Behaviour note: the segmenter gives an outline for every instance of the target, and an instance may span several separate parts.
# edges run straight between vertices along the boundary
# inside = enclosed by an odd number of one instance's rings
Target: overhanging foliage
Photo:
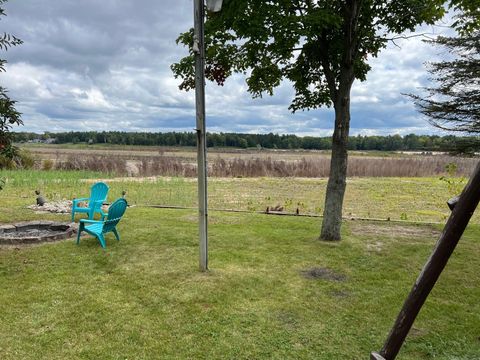
[[[429,43],[446,48],[454,60],[447,60],[430,64],[428,71],[431,75],[431,80],[438,86],[426,87],[426,95],[410,95],[419,111],[426,116],[432,125],[445,130],[480,134],[480,30],[470,34],[465,34],[459,37],[439,37]]]

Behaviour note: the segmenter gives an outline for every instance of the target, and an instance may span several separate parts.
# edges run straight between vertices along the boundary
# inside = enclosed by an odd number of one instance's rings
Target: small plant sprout
[[[457,174],[458,168],[457,163],[451,162],[445,165],[445,172],[448,174],[445,176],[441,176],[439,179],[447,184],[448,191],[450,196],[455,196],[461,193],[461,192],[466,180],[464,177],[460,177],[456,176]]]

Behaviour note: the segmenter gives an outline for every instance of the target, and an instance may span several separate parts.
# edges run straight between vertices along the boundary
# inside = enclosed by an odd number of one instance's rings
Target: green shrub
[[[17,167],[15,161],[4,155],[0,155],[0,169],[4,169],[9,170],[14,169]]]
[[[31,152],[24,150],[19,151],[19,149],[12,147],[12,151],[8,152],[3,152],[0,156],[0,169],[10,170],[23,168],[24,169],[30,169],[34,166],[35,160]]]
[[[446,183],[447,185],[450,196],[455,196],[460,194],[466,182],[466,178],[457,176],[458,167],[456,163],[452,162],[445,165],[445,171],[448,175],[440,177],[440,180]]]
[[[54,164],[53,160],[49,159],[45,159],[42,164],[42,170],[48,171],[53,169]]]
[[[30,169],[34,166],[35,160],[31,152],[26,150],[21,150],[18,155],[17,161],[22,168],[26,169]]]

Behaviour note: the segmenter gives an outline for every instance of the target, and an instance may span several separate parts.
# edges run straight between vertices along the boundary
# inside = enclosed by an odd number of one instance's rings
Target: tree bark
[[[335,111],[335,124],[332,142],[332,147],[330,173],[326,191],[324,214],[320,237],[322,240],[337,241],[341,239],[342,208],[346,185],[347,166],[348,156],[347,150],[350,120],[350,86],[343,92],[343,95],[339,95],[334,105]]]

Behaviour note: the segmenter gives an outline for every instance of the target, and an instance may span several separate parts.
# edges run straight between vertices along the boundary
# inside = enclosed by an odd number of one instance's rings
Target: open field
[[[196,152],[195,148],[179,147],[129,147],[94,145],[90,146],[70,145],[41,145],[23,144],[22,146],[32,152],[35,159],[37,168],[52,168],[71,170],[86,170],[112,172],[122,176],[177,176],[194,177],[196,173]],[[257,177],[261,176],[274,177],[328,177],[330,162],[329,152],[324,151],[305,151],[225,149],[211,148],[208,153],[209,175],[215,177]],[[438,176],[446,174],[445,168],[449,164],[455,164],[457,176],[468,176],[472,171],[478,159],[455,157],[442,154],[430,155],[383,152],[350,152],[348,175],[354,177],[403,177]]]
[[[89,152],[93,151],[106,152],[112,154],[121,154],[126,152],[137,155],[153,156],[160,154],[190,158],[192,160],[196,158],[195,151],[196,147],[160,146],[124,145],[110,144],[104,144],[98,143],[89,145],[85,143],[69,144],[19,143],[18,146],[35,152],[55,154],[57,151],[74,153],[84,151]],[[273,156],[271,155],[280,156],[284,159],[298,160],[304,157],[330,154],[330,150],[305,150],[299,149],[295,150],[271,149],[242,149],[230,147],[209,147],[208,152],[212,154],[219,154],[224,158],[240,156]],[[351,151],[348,153],[353,156],[392,157],[401,157],[409,154],[407,153],[388,151]],[[416,151],[414,154],[420,154]]]
[[[343,228],[343,240],[337,244],[317,241],[320,222],[318,218],[280,217],[257,214],[235,214],[210,211],[210,273],[202,274],[197,271],[198,257],[196,210],[147,209],[138,206],[129,209],[119,228],[123,240],[117,243],[110,235],[104,252],[93,238],[84,238],[78,247],[70,240],[37,246],[0,248],[0,302],[4,305],[0,314],[0,353],[2,359],[269,359],[365,359],[371,351],[380,348],[408,292],[439,235],[442,226],[384,222],[347,221]],[[398,359],[476,359],[480,351],[480,291],[477,274],[480,267],[480,225],[470,226],[418,319]],[[67,198],[86,194],[90,184],[83,180],[100,178],[97,173],[21,171],[2,173],[8,177],[7,187],[0,193],[0,223],[32,219],[54,219],[68,221],[69,216],[37,214],[24,206],[32,202],[31,189],[40,185],[49,198]],[[318,204],[322,203],[319,188],[324,180],[291,179],[292,183],[280,183],[281,179],[212,179],[212,203],[224,204],[227,193],[245,207],[243,196],[248,193],[290,196],[304,193],[305,199],[318,190]],[[424,199],[415,200],[407,193],[444,185],[436,179],[410,179],[402,183],[395,179],[356,179],[350,186],[346,205],[358,212],[370,195],[355,199],[363,192],[378,194],[370,201],[379,209],[398,200],[390,198],[394,188],[409,201],[409,215],[425,209]],[[110,181],[112,198],[127,186],[130,201],[140,203],[163,198],[193,204],[195,183],[187,179],[163,178],[152,182]]]
[[[81,194],[88,194],[92,182],[100,178],[106,179],[111,188],[110,200],[120,196],[123,190],[127,191],[127,198],[132,205],[164,205],[188,207],[197,207],[197,189],[196,178],[163,177],[141,178],[112,178],[103,174],[87,172],[47,171],[28,171],[5,171],[1,174],[8,177],[6,190],[0,193],[0,222],[9,208],[15,205],[25,207],[35,202],[34,190],[39,189],[48,200],[55,201],[77,197]],[[450,180],[455,183],[451,184],[437,178],[349,178],[344,205],[344,215],[348,218],[368,218],[430,222],[444,222],[450,213],[445,202],[457,193],[464,183],[462,179],[454,178]],[[265,211],[267,207],[282,206],[285,212],[295,212],[298,207],[300,214],[322,215],[327,180],[323,178],[319,179],[297,178],[209,178],[209,207],[213,209],[227,209],[253,211]],[[476,222],[480,222],[480,216],[478,210],[472,219]],[[30,213],[24,208],[25,216]]]

